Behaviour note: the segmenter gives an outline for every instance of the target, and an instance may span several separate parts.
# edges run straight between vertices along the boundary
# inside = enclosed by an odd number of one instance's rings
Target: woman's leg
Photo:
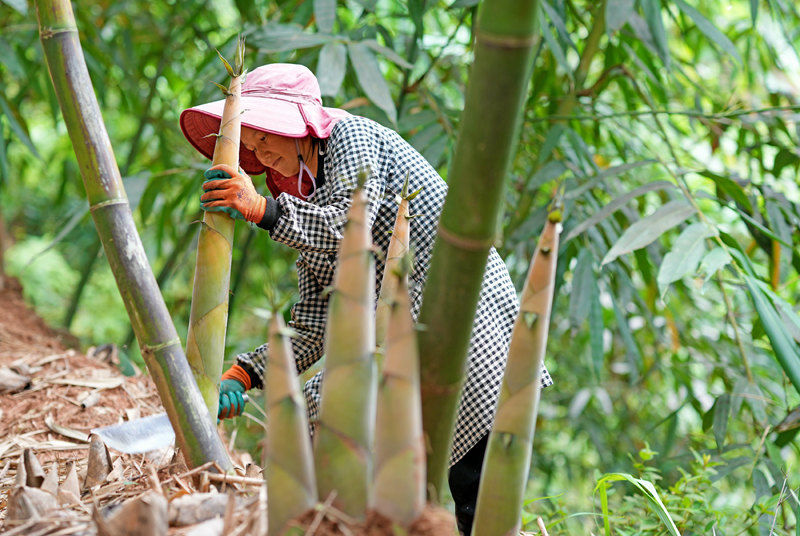
[[[482,438],[456,463],[450,469],[448,479],[449,486],[455,503],[455,513],[459,531],[466,536],[470,536],[475,513],[481,472],[483,461],[488,439],[488,434]]]

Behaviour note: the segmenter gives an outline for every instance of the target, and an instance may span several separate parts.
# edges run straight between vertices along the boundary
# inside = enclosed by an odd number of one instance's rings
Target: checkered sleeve
[[[271,232],[271,238],[301,252],[310,252],[335,254],[338,249],[354,190],[360,173],[367,172],[367,180],[364,187],[369,201],[368,214],[368,226],[373,226],[384,194],[386,182],[382,172],[386,160],[383,155],[385,142],[381,131],[359,122],[349,122],[336,130],[336,135],[328,142],[328,153],[325,157],[326,184],[324,193],[319,190],[308,201],[283,193],[278,196],[277,201],[281,209],[281,214]],[[324,195],[324,203],[319,200]]]

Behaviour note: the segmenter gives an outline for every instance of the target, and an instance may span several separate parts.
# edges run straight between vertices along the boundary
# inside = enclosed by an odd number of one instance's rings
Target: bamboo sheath
[[[210,413],[215,415],[218,409],[219,385],[223,367],[228,310],[232,253],[235,221],[225,213],[205,211],[198,241],[196,266],[194,278],[186,351],[188,361]],[[232,77],[226,98],[221,124],[214,151],[212,165],[226,164],[236,169],[238,165],[241,123],[240,116],[241,74]]]
[[[539,398],[541,390],[540,377],[548,336],[549,323],[552,306],[561,223],[553,212],[547,222],[534,255],[521,298],[521,307],[513,329],[508,358],[493,428],[489,438],[480,487],[473,533],[480,535],[518,535],[520,527],[522,503],[529,470]]]
[[[314,446],[315,471],[319,498],[326,499],[335,491],[334,506],[355,519],[363,520],[369,503],[372,468],[372,448],[375,414],[376,378],[374,355],[375,271],[370,228],[367,224],[367,211],[368,199],[360,184],[354,193],[339,251],[333,292],[329,300],[326,345],[326,360],[321,392],[321,405]]]
[[[394,270],[390,275],[395,281],[395,298],[390,307],[390,315],[385,343],[385,359],[378,392],[376,416],[375,447],[374,509],[402,526],[407,527],[420,516],[425,505],[425,457],[422,432],[422,420],[419,387],[419,363],[416,338],[407,283],[407,273],[403,270]],[[402,211],[398,216],[398,220],[405,219]]]
[[[521,113],[532,68],[533,47],[537,39],[537,22],[538,0],[486,0],[480,4],[476,29],[475,56],[470,75],[457,145],[449,175],[449,191],[442,212],[421,308],[419,322],[427,327],[419,336],[424,431],[429,450],[427,454],[428,488],[432,500],[438,501],[448,467],[451,439],[466,366],[466,358],[480,289],[489,251],[497,236],[497,223],[505,186],[505,180],[514,150]]]
[[[178,336],[151,270],[135,226],[108,135],[104,125],[83,56],[70,0],[36,0],[40,35],[51,78],[78,161],[93,219],[125,305],[145,361],[176,434],[176,440],[188,465],[195,466],[214,461],[224,470],[231,469],[231,464],[186,361]]]
[[[269,429],[265,435],[266,445],[266,474],[268,502],[269,536],[283,534],[287,523],[312,508],[317,502],[316,484],[314,474],[312,451],[304,401],[301,395],[297,378],[295,360],[282,316],[276,312],[271,318],[269,335],[270,347],[264,377],[266,397],[266,411]]]

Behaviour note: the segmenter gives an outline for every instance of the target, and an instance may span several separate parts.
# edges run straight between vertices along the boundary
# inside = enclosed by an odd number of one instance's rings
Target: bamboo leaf
[[[787,247],[792,248],[791,242],[785,240],[776,234],[742,210],[734,206],[727,206],[739,214],[744,219],[763,233],[774,240]]]
[[[538,188],[547,183],[558,178],[568,171],[567,167],[560,161],[556,160],[551,160],[537,171],[527,184],[528,189],[533,189]]]
[[[655,163],[655,160],[650,159],[642,161],[624,164],[607,168],[588,178],[588,181],[577,188],[565,194],[565,199],[573,199],[578,197],[588,190],[596,186],[605,179],[618,176],[629,171],[646,165]],[[663,182],[661,181],[655,181],[656,184]]]
[[[672,201],[661,207],[652,214],[643,219],[638,221],[628,228],[605,256],[601,265],[606,265],[622,255],[649,245],[666,231],[678,225],[694,214],[695,209],[685,201],[681,200]]]
[[[599,480],[595,490],[601,489],[608,485],[608,483],[618,481],[626,481],[632,484],[648,501],[666,528],[669,534],[675,536],[681,536],[670,515],[652,483],[646,480],[636,478],[629,474],[625,473],[608,473]],[[605,532],[610,535],[610,529]]]
[[[249,43],[263,52],[272,53],[308,48],[323,45],[335,38],[329,34],[309,34],[304,32],[301,26],[292,24],[269,23],[248,34]]]
[[[584,248],[579,253],[573,275],[572,289],[570,295],[570,303],[569,314],[570,324],[573,330],[580,328],[584,321],[589,316],[592,297],[592,288],[596,286],[591,252]]]
[[[19,79],[24,79],[26,76],[26,71],[20,61],[20,59],[13,47],[4,39],[0,38],[0,64],[6,65],[6,67],[12,75]]]
[[[784,324],[794,340],[800,343],[800,315],[796,312],[792,306],[771,289],[769,285],[761,281],[758,281],[759,286],[764,293],[770,298]]]
[[[687,4],[682,0],[675,0],[675,2],[680,9],[682,11],[692,19],[700,31],[709,39],[718,45],[723,51],[732,56],[740,63],[742,63],[742,59],[733,42],[697,10],[693,7]]]
[[[325,33],[331,33],[336,19],[336,0],[313,0],[314,14],[319,31]]]
[[[750,0],[751,19],[753,27],[755,27],[757,19],[759,6],[759,0]],[[798,532],[798,536],[800,536],[800,523],[798,523],[797,528]]]
[[[337,95],[340,89],[345,76],[346,68],[346,48],[343,43],[336,41],[332,41],[325,44],[320,51],[317,67],[317,76],[322,95],[333,96]]]
[[[753,210],[751,203],[745,192],[741,186],[730,178],[712,172],[708,170],[700,171],[699,174],[710,179],[714,182],[718,189],[734,200],[737,204],[741,206],[748,212],[752,212]]]
[[[378,53],[382,55],[404,69],[413,69],[414,66],[392,49],[379,44],[375,39],[368,39],[361,42],[365,44]]]
[[[641,354],[631,332],[625,313],[612,294],[612,303],[616,321],[619,332],[626,350],[626,356],[631,366],[630,374],[632,379],[637,379],[642,360]]]
[[[0,106],[7,119],[12,130],[23,144],[27,146],[34,156],[41,160],[41,157],[30,139],[24,126],[20,124],[7,102],[0,94]]]
[[[448,9],[465,8],[469,8],[477,5],[481,0],[455,0],[449,7]]]
[[[565,242],[577,236],[602,221],[631,200],[652,191],[667,189],[674,189],[674,185],[670,182],[666,181],[656,181],[642,186],[624,194],[614,199],[590,217],[572,229],[565,239]]]
[[[2,0],[4,3],[18,12],[23,15],[27,15],[27,4],[26,0]]]
[[[567,29],[564,21],[560,14],[546,1],[542,1],[541,4],[548,17],[553,24],[561,38],[573,49],[577,49],[571,38],[569,31]]]
[[[730,414],[731,402],[730,396],[727,392],[718,397],[714,406],[714,412],[712,428],[717,446],[718,451],[722,449],[727,431],[727,427]]]
[[[634,11],[634,0],[608,0],[606,6],[605,12],[606,22],[606,28],[609,33],[613,33],[620,29],[628,20],[630,16]]]
[[[719,269],[733,261],[731,256],[723,247],[716,247],[706,254],[700,264],[700,272],[706,274],[703,282],[707,282]]]
[[[670,57],[668,47],[667,35],[664,27],[661,12],[661,0],[642,0],[641,3],[647,26],[652,36],[654,45],[665,66],[670,69]]]
[[[695,272],[705,252],[705,239],[714,234],[713,230],[703,223],[694,223],[685,228],[675,241],[671,249],[664,258],[661,264],[657,279],[663,297],[669,284]]]
[[[599,382],[604,363],[604,353],[603,338],[604,328],[599,288],[596,279],[592,278],[591,301],[589,315],[590,346],[592,358],[592,363],[595,376],[595,380]]]
[[[397,117],[397,112],[386,81],[381,72],[377,61],[373,53],[365,43],[354,43],[348,45],[351,61],[355,70],[359,83],[366,94],[378,107],[386,113],[392,123],[396,123]]]
[[[541,31],[548,48],[566,75],[571,79],[573,78],[573,70],[568,63],[563,49],[558,41],[554,38],[547,22],[546,22],[542,16],[540,19]]]
[[[745,274],[744,279],[759,317],[781,367],[789,378],[796,390],[800,393],[800,353],[796,344],[782,328],[779,318],[774,308],[765,295],[755,278]]]

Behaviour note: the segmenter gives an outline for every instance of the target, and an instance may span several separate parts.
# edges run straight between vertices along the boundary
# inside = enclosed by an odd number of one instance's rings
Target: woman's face
[[[301,151],[308,142],[308,138],[296,139],[261,131],[242,125],[241,132],[241,143],[249,150],[254,152],[259,162],[287,177],[295,176],[299,171],[299,165],[295,141],[299,142]]]

